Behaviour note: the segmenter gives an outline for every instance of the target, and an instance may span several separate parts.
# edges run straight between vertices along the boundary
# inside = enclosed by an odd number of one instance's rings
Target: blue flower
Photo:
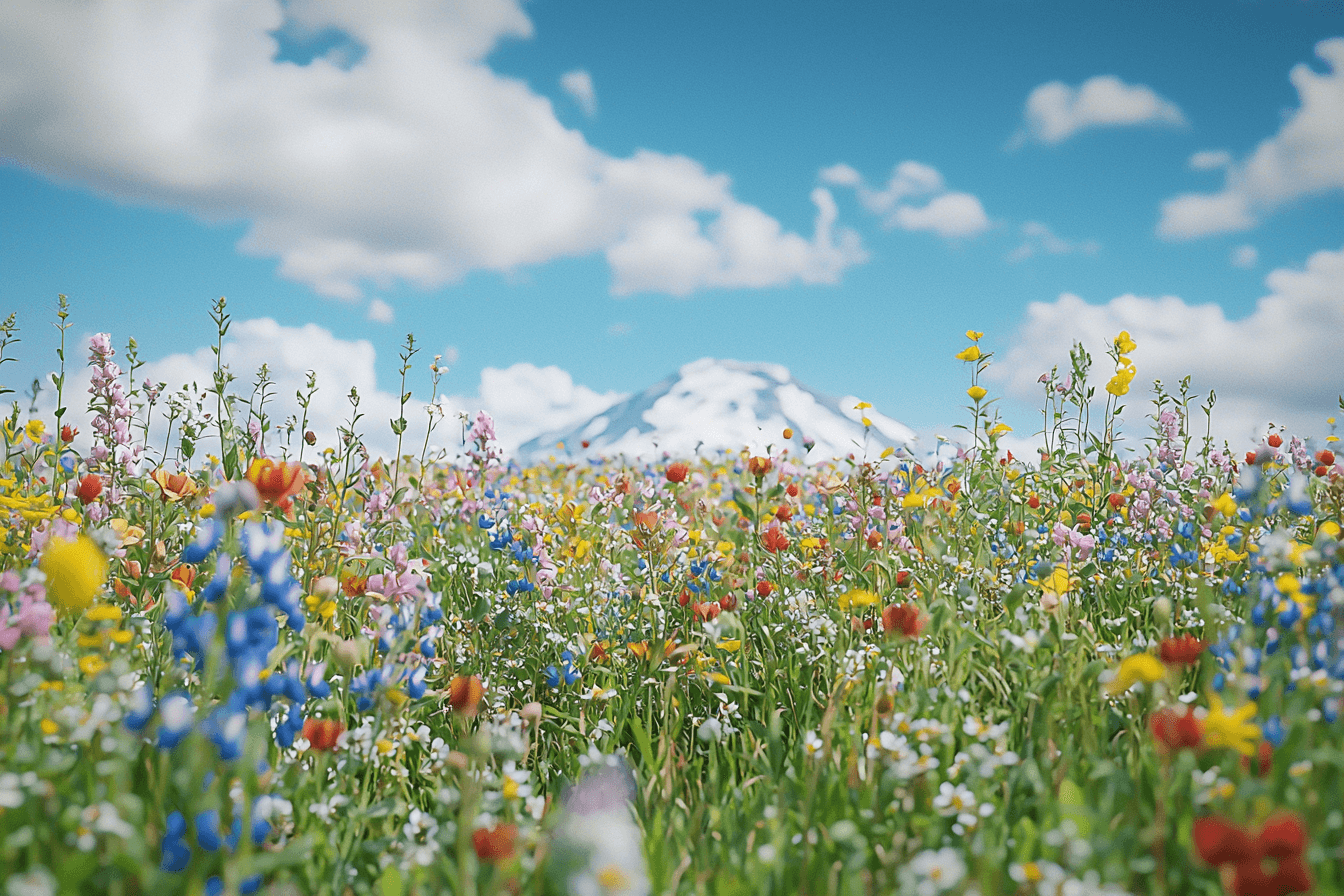
[[[223,524],[217,519],[213,517],[208,517],[199,524],[190,543],[184,548],[181,558],[183,562],[193,564],[201,562],[217,547],[224,533]]]
[[[158,746],[162,749],[172,749],[191,732],[196,708],[190,694],[185,691],[179,690],[166,695],[160,703],[160,716],[161,724],[158,730]]]
[[[153,715],[155,708],[153,693],[150,688],[142,684],[130,695],[128,711],[124,719],[126,726],[134,732],[139,732],[144,729]]]
[[[196,815],[194,821],[197,837],[197,844],[203,849],[213,852],[219,850],[223,843],[223,837],[220,820],[220,812],[216,809],[206,809]]]
[[[166,829],[161,845],[162,855],[160,867],[162,871],[176,873],[185,870],[190,861],[191,855],[190,847],[185,843],[186,822],[181,812],[175,810],[166,818]]]

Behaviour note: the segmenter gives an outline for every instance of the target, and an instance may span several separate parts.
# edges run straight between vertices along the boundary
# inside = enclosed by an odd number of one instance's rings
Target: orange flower
[[[489,828],[477,828],[472,835],[472,844],[480,861],[497,862],[505,861],[515,856],[518,827],[512,824],[502,824]]]
[[[449,703],[454,711],[466,716],[475,716],[484,692],[483,685],[479,677],[474,675],[468,676],[459,675],[452,679],[449,686]]]
[[[344,727],[339,720],[307,718],[303,726],[303,737],[308,740],[312,749],[323,752],[331,751],[336,748],[339,736],[344,731]]]
[[[302,465],[297,463],[276,462],[268,458],[258,458],[252,462],[245,477],[256,487],[259,496],[265,502],[278,505],[283,509],[288,509],[290,499],[300,491],[307,482]]]
[[[790,543],[788,539],[783,533],[778,526],[772,524],[765,532],[762,536],[762,543],[766,550],[771,553],[775,553],[788,548]]]
[[[1149,720],[1150,729],[1156,742],[1168,751],[1174,752],[1184,748],[1198,748],[1203,742],[1203,727],[1201,721],[1194,715],[1193,708],[1187,708],[1184,714],[1178,713],[1175,709],[1163,708],[1153,713]]]
[[[161,491],[161,499],[165,502],[177,502],[193,496],[199,491],[199,487],[189,475],[180,472],[170,473],[163,468],[158,468],[152,475],[153,480],[157,483]]]
[[[194,567],[185,563],[176,567],[171,574],[171,580],[178,584],[181,589],[189,591],[191,589],[196,577],[196,571]]]
[[[748,469],[752,476],[758,479],[763,478],[772,469],[773,465],[772,461],[769,457],[753,456],[748,459]]]
[[[677,462],[670,465],[665,472],[665,476],[668,482],[675,483],[681,483],[685,481],[688,476],[690,469],[689,464],[685,462]]]

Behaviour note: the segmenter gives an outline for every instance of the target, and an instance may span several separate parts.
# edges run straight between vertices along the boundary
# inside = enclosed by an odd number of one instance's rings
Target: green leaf
[[[637,716],[631,715],[628,724],[632,735],[641,753],[641,757],[645,763],[652,763],[654,756],[650,736]]]
[[[404,891],[404,882],[400,871],[396,864],[389,864],[384,870],[378,881],[378,889],[381,896],[400,896]]]
[[[1089,838],[1092,825],[1091,816],[1087,809],[1084,795],[1082,789],[1070,779],[1065,778],[1060,784],[1058,797],[1061,819],[1072,819],[1077,827],[1079,836],[1083,838]]]

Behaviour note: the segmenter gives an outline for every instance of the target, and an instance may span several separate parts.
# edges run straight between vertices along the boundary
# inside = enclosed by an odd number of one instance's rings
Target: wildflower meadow
[[[0,576],[0,894],[707,894],[1012,894],[1018,896],[1344,893],[1344,551],[1344,475],[1332,435],[1311,444],[1271,428],[1256,445],[1220,445],[1206,435],[1215,399],[1190,396],[1187,382],[1140,393],[1130,336],[1073,351],[1070,368],[1042,372],[1041,452],[1025,459],[1007,452],[980,332],[955,357],[969,378],[963,449],[939,459],[857,445],[848,459],[808,459],[802,432],[780,431],[763,453],[720,451],[639,461],[562,459],[527,467],[501,455],[484,412],[463,426],[409,403],[416,376],[437,390],[441,370],[404,351],[399,418],[365,420],[356,393],[337,444],[321,445],[304,418],[316,381],[282,420],[265,376],[218,366],[212,383],[141,382],[136,346],[100,333],[82,345],[62,341],[51,416],[10,394],[2,428]],[[452,454],[406,438],[409,416],[424,413],[428,430],[461,447]],[[22,344],[13,314],[0,329],[0,374]],[[395,455],[370,457],[362,435],[391,426]],[[220,350],[230,323],[223,299],[214,305]],[[55,322],[65,339],[75,313],[62,299]]]

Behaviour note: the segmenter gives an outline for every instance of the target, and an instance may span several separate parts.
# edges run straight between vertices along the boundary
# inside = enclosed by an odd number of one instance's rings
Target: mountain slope
[[[747,447],[760,453],[768,443],[781,448],[786,426],[795,431],[790,453],[813,460],[865,453],[875,455],[886,447],[913,447],[915,433],[899,422],[869,410],[870,425],[866,437],[856,397],[835,398],[818,393],[797,382],[782,365],[706,358],[684,365],[677,373],[570,428],[543,434],[521,445],[517,453],[523,461],[538,461],[549,457],[626,456],[652,459],[667,454],[680,458],[723,449],[734,451]]]

